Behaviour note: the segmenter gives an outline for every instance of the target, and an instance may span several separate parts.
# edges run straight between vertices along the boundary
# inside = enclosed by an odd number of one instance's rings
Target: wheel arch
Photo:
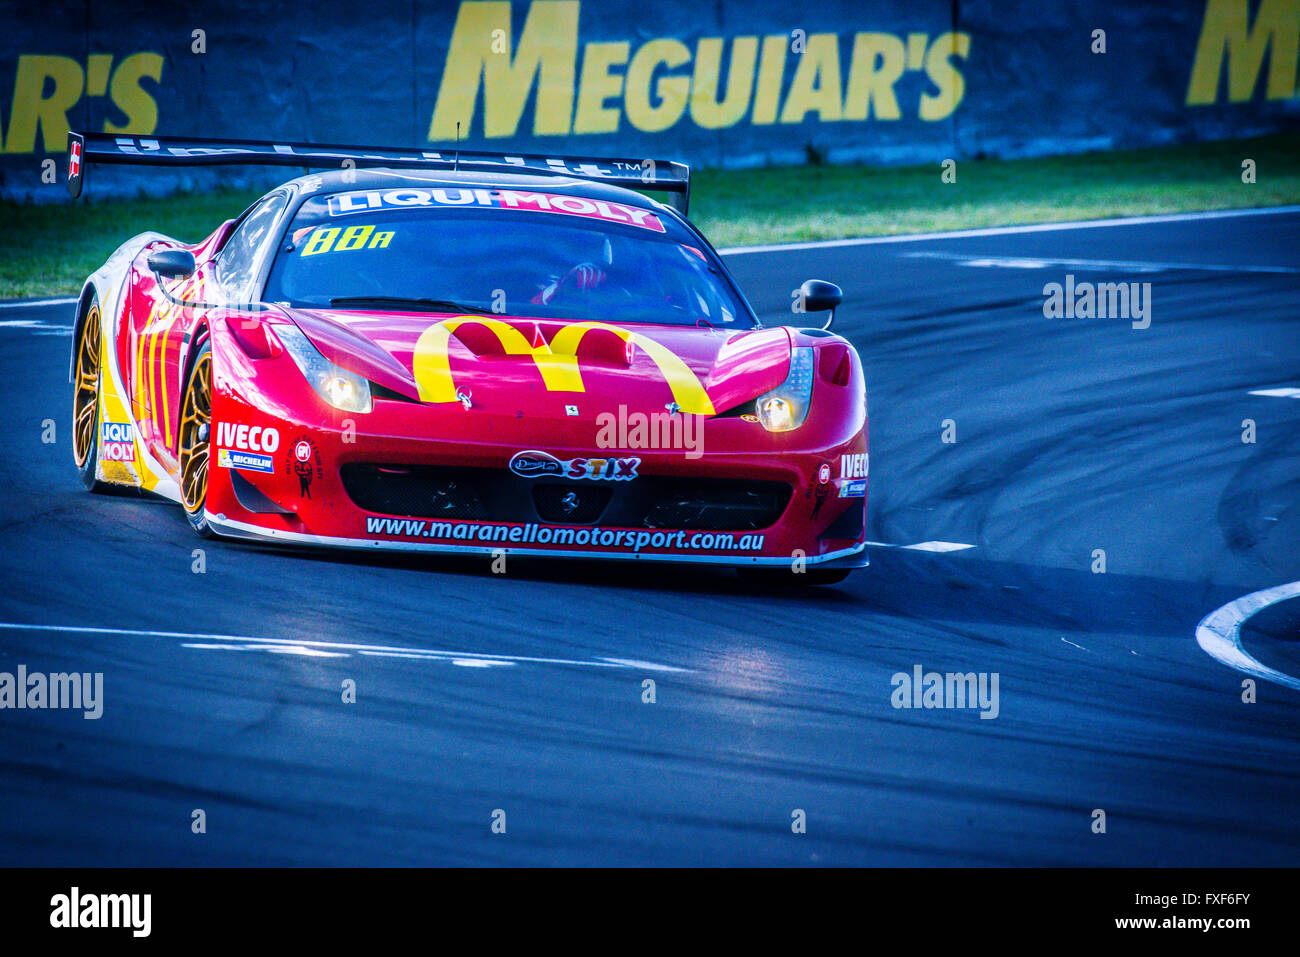
[[[77,355],[80,343],[81,334],[89,314],[92,303],[98,299],[103,302],[93,281],[87,280],[78,298],[70,348],[68,377],[70,383],[75,382]],[[101,322],[103,321],[102,310],[101,306]]]

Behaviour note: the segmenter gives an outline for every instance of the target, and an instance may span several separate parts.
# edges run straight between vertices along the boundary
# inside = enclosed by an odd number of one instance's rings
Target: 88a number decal
[[[372,224],[347,227],[318,227],[310,235],[301,252],[302,257],[332,252],[339,252],[366,249],[386,248],[394,235],[394,230],[375,232],[375,226]]]

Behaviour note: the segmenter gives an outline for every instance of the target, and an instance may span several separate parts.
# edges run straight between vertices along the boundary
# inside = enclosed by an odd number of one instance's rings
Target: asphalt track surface
[[[808,276],[839,281],[847,294],[835,326],[861,349],[870,382],[870,567],[836,588],[751,589],[724,570],[510,561],[507,575],[492,575],[488,560],[373,557],[207,542],[205,574],[193,573],[195,539],[175,506],[84,493],[69,459],[68,305],[0,308],[0,481],[0,622],[42,627],[0,629],[0,671],[103,671],[105,712],[0,711],[0,864],[1047,865],[1293,865],[1300,862],[1300,692],[1261,680],[1255,704],[1242,703],[1242,675],[1207,656],[1193,636],[1202,617],[1245,594],[1300,579],[1300,401],[1251,391],[1300,386],[1300,211],[730,255],[732,269],[766,322],[789,319],[790,290]],[[1152,282],[1151,328],[1136,331],[1126,319],[1045,319],[1043,284],[1081,280]],[[924,670],[999,674],[999,713],[893,708],[891,675]],[[1300,609],[1278,604],[1241,632],[1250,654],[1289,675],[1300,675]],[[896,547],[935,540],[975,546],[945,553]],[[57,421],[57,442],[41,443],[44,419]],[[192,810],[206,812],[206,834],[191,833]],[[356,681],[356,704],[341,703],[343,680]],[[1242,442],[1243,419],[1256,421],[1256,443]],[[941,442],[942,420],[954,420],[956,443]],[[1106,811],[1106,834],[1093,833],[1094,808]],[[642,703],[644,680],[656,681],[656,703]],[[1094,549],[1105,549],[1106,573],[1093,573]],[[495,810],[505,811],[506,833],[491,832]],[[792,833],[794,811],[806,814],[806,834]]]

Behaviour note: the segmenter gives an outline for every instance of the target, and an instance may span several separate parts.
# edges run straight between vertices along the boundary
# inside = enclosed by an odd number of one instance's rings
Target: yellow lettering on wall
[[[23,54],[18,58],[9,130],[5,145],[5,153],[30,153],[34,151],[37,128],[42,132],[44,152],[61,152],[66,149],[69,126],[67,113],[81,98],[84,79],[82,69],[76,60],[64,56]],[[44,96],[48,80],[53,84],[48,96]]]
[[[492,53],[492,32],[503,30],[508,50],[511,31],[511,3],[507,0],[465,2],[460,5],[427,138],[434,141],[455,139],[459,122],[461,138],[468,134],[481,86],[483,91],[483,134],[489,138],[515,135],[535,80],[537,91],[532,132],[536,135],[567,135],[571,129],[577,56],[579,4],[576,0],[534,0],[529,7],[524,30],[513,53]]]
[[[1300,0],[1261,0],[1252,26],[1249,21],[1248,0],[1207,0],[1202,29],[1195,53],[1186,99],[1187,106],[1212,104],[1218,102],[1221,71],[1226,57],[1228,70],[1228,101],[1235,103],[1247,102],[1254,97],[1265,52],[1270,53],[1266,95],[1269,100],[1289,99],[1296,95],[1297,56],[1300,51]]]
[[[775,122],[784,72],[786,52],[789,39],[785,34],[765,36],[762,46],[751,121],[755,125],[767,125]]]
[[[576,113],[573,124],[574,134],[617,132],[620,119],[620,108],[605,106],[607,99],[620,96],[623,88],[623,76],[609,73],[611,66],[627,64],[630,47],[628,42],[596,43],[586,44]]]
[[[685,111],[689,93],[690,78],[682,75],[664,75],[655,80],[655,74],[661,66],[671,70],[690,62],[691,56],[689,49],[676,39],[656,39],[647,42],[638,50],[628,67],[625,89],[625,108],[629,122],[642,132],[658,132],[675,125]]]
[[[102,96],[106,93],[113,59],[113,54],[92,54],[87,59],[85,87],[86,96],[97,97]]]
[[[855,35],[843,114],[845,120],[865,120],[870,115],[882,120],[898,120],[902,116],[893,86],[903,74],[905,53],[903,41],[896,36],[886,33],[862,32]]]
[[[821,122],[836,121],[841,119],[842,87],[837,34],[822,33],[808,36],[805,51],[798,59],[798,65],[781,116],[781,124],[800,123],[809,112],[816,112]]]
[[[697,46],[690,100],[691,115],[697,126],[707,129],[728,128],[740,121],[748,110],[754,85],[758,46],[758,38],[753,36],[738,36],[732,40],[731,57],[724,100],[718,101],[721,67],[721,59],[724,41],[721,37],[701,38]]]
[[[953,113],[964,97],[964,78],[953,61],[953,57],[968,58],[971,40],[968,33],[950,32],[937,36],[928,49],[925,62],[926,74],[939,91],[935,96],[923,91],[920,100],[919,115],[923,121],[936,121],[944,119]]]
[[[154,132],[158,118],[158,109],[155,99],[141,86],[141,80],[146,77],[161,83],[163,58],[159,53],[141,52],[126,57],[120,62],[112,76],[110,94],[112,101],[126,116],[126,123],[118,125],[106,120],[103,125],[103,131],[110,134],[127,133],[145,134]]]

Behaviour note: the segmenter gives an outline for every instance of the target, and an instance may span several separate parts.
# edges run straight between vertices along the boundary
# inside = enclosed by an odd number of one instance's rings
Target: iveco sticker
[[[272,456],[237,451],[220,447],[218,451],[218,463],[220,467],[231,469],[239,469],[270,473],[274,471]]]
[[[218,424],[217,445],[246,451],[272,453],[278,449],[280,442],[278,430],[272,427],[251,427],[222,421]]]
[[[597,480],[628,481],[637,478],[637,469],[641,461],[640,457],[614,458],[577,458],[569,460],[560,460],[548,453],[534,450],[517,452],[509,462],[509,469],[519,476],[527,478],[550,477],[586,480]]]
[[[862,453],[845,454],[841,456],[841,470],[840,479],[855,479],[868,477],[868,453]]]

